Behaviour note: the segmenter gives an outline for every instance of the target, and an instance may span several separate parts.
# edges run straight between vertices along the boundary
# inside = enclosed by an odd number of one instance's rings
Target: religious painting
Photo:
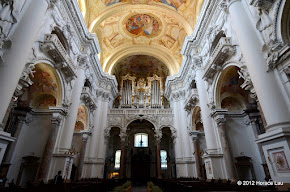
[[[285,154],[284,151],[280,151],[278,152],[274,152],[272,153],[272,157],[274,161],[275,167],[276,165],[277,172],[282,173],[287,173],[285,172],[289,173],[290,172],[290,168]]]
[[[127,3],[138,4],[152,4],[154,2],[158,3],[162,3],[172,7],[176,9],[177,11],[179,7],[185,4],[187,0],[105,0],[105,5],[108,6],[118,3],[122,2],[124,3],[129,2]]]
[[[108,6],[112,5],[116,3],[123,2],[127,2],[127,0],[108,0],[104,2],[106,3],[105,4]]]
[[[76,122],[74,130],[76,132],[80,132],[78,131],[84,130],[84,124],[82,122],[78,121],[79,122]]]
[[[127,31],[134,35],[141,36],[150,36],[156,34],[159,28],[159,24],[157,20],[153,17],[149,15],[145,14],[138,14],[129,18],[126,23],[126,27]]]
[[[177,10],[179,7],[186,3],[186,0],[154,0],[155,2],[159,2],[173,7]]]
[[[57,100],[61,94],[60,90],[61,88],[58,77],[55,70],[50,65],[42,63],[35,65],[35,68],[34,68],[30,77],[33,82],[33,83],[24,93],[19,100],[20,100],[20,106],[30,106],[41,109],[48,109],[49,106],[56,106],[57,102]]]
[[[226,73],[226,74],[223,79],[221,90],[221,96],[224,93],[229,92],[234,93],[238,93],[243,96],[245,95],[245,91],[240,86],[242,85],[243,81],[243,79],[239,78],[239,76],[238,72],[239,68],[237,67],[231,67]]]
[[[84,130],[87,126],[88,116],[86,107],[84,105],[80,105],[82,106],[79,106],[77,116],[77,121],[82,123],[83,128],[80,130]],[[78,128],[80,127],[76,127],[75,128],[75,129]],[[79,126],[80,126],[80,124],[78,125]],[[75,125],[77,126],[77,124]]]
[[[34,84],[32,86],[33,91],[35,92],[49,94],[56,96],[57,88],[57,83],[56,78],[51,69],[52,68],[48,66],[43,64],[38,64],[37,66],[36,64],[34,71],[35,71],[33,79]]]
[[[42,109],[47,108],[48,110],[49,106],[56,106],[56,99],[55,97],[51,95],[44,94],[42,95],[41,95],[36,99],[34,104],[33,105],[34,107]]]
[[[243,105],[236,99],[232,97],[227,97],[223,99],[221,103],[221,108],[225,108],[229,110],[230,111],[236,111],[241,110],[243,109]]]

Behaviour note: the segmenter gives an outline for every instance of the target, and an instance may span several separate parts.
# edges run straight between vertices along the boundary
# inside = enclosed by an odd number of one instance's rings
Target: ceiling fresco
[[[164,63],[169,70],[168,76],[178,73],[183,61],[183,57],[180,53],[186,36],[190,35],[193,31],[195,25],[204,0],[78,0],[80,7],[89,30],[97,35],[102,51],[99,56],[104,71],[111,74],[115,72],[114,66],[125,58],[135,55],[146,55],[154,57]]]
[[[134,35],[141,36],[151,36],[157,33],[159,28],[159,24],[157,20],[153,17],[150,16],[146,14],[138,14],[129,18],[126,23],[126,28],[128,32]]]
[[[179,7],[183,5],[188,1],[189,3],[189,0],[102,0],[106,3],[104,4],[108,6],[118,3],[131,3],[135,4],[142,3],[146,3],[151,4],[155,2],[158,3],[162,3],[166,5],[170,6],[178,10]]]
[[[161,77],[164,79],[167,77],[169,72],[165,64],[153,57],[144,55],[133,55],[135,56],[130,56],[122,60],[117,64],[115,66],[112,71],[112,74],[116,76],[116,77],[119,83],[120,81],[122,76],[124,76],[127,74],[133,75],[137,77],[137,80],[141,78],[147,79],[147,77],[151,77],[155,74]]]

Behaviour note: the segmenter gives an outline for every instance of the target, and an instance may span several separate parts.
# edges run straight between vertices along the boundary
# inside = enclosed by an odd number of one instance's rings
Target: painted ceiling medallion
[[[159,29],[159,24],[157,20],[153,17],[149,15],[145,14],[138,14],[129,18],[126,23],[126,28],[128,32],[134,35],[141,36],[151,36],[157,33]]]

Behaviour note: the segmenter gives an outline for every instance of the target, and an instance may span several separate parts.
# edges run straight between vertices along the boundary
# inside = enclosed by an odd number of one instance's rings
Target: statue
[[[18,10],[16,10],[16,3],[13,1],[15,0],[2,0],[0,6],[0,34],[1,38],[7,38],[13,24],[17,22],[18,14]]]

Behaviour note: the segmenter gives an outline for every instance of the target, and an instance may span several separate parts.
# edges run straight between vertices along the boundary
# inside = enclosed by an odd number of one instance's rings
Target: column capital
[[[200,56],[195,56],[191,58],[191,61],[194,69],[197,70],[201,70],[202,68],[202,57]]]
[[[52,113],[52,115],[51,120],[52,124],[60,125],[60,124],[64,118],[64,116],[68,115],[67,114],[66,110],[62,107],[49,107],[49,108]]]
[[[162,131],[161,130],[157,130],[155,133],[154,137],[156,138],[156,143],[159,144],[160,144],[162,137]]]
[[[91,132],[87,130],[83,130],[79,132],[82,134],[82,140],[83,142],[87,142],[87,141],[91,134]]]
[[[222,0],[220,4],[220,6],[224,11],[224,12],[228,13],[228,10],[231,5],[236,2],[240,2],[242,0]]]
[[[190,137],[191,135],[192,141],[196,141],[202,136],[204,136],[204,133],[199,131],[193,131],[189,132]]]
[[[226,118],[220,118],[222,117],[215,119],[217,123],[217,124],[219,127],[223,127],[224,126],[226,122]]]
[[[250,1],[250,5],[251,5],[259,9],[266,10],[268,10],[273,4],[275,0],[252,0]]]
[[[225,117],[228,111],[227,109],[215,109],[215,110],[212,114],[212,116],[216,122],[217,122],[218,126],[223,126],[226,122],[226,117]]]
[[[120,131],[119,137],[120,135],[121,142],[125,142],[127,137],[127,133],[122,131],[121,133]]]
[[[57,113],[53,113],[51,119],[52,124],[59,125],[60,125],[63,119],[63,116]]]
[[[80,54],[79,56],[78,54],[77,60],[79,64],[79,69],[83,69],[86,70],[88,66],[87,67],[88,61],[88,59],[86,55],[82,54]]]

